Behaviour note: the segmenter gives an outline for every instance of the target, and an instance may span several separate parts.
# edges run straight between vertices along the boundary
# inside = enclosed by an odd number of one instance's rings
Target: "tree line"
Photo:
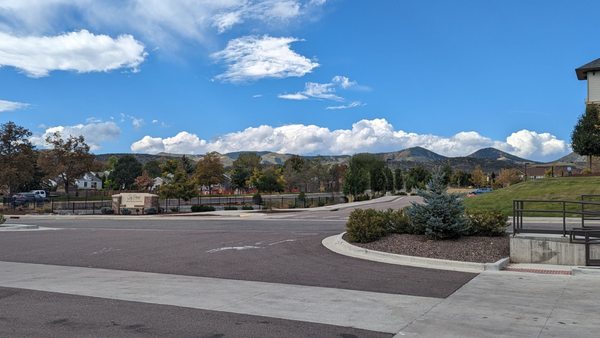
[[[287,191],[292,192],[342,192],[357,198],[369,191],[374,195],[424,189],[431,176],[431,171],[421,166],[416,166],[407,170],[397,168],[393,170],[379,156],[364,153],[352,156],[347,163],[327,163],[319,158],[307,158],[296,155],[291,156],[281,165],[262,163],[260,156],[253,152],[241,152],[229,169],[225,167],[218,152],[208,153],[196,162],[185,156],[161,161],[153,160],[142,164],[132,154],[120,157],[112,156],[104,163],[97,162],[83,136],[63,137],[59,132],[46,137],[47,149],[38,150],[30,141],[32,132],[11,122],[0,125],[0,186],[10,194],[34,189],[49,188],[45,183],[49,179],[58,180],[67,194],[78,178],[90,171],[104,171],[109,174],[102,176],[104,188],[115,190],[149,190],[156,185],[155,178],[161,178],[159,194],[163,197],[189,199],[197,195],[200,188],[209,194],[213,194],[213,187],[227,183],[231,189],[243,193],[254,191],[270,193]],[[469,173],[453,169],[447,164],[442,167],[445,183],[459,187],[475,186],[481,187],[490,185],[490,175],[486,175],[479,166]],[[520,178],[515,169],[501,171],[497,178],[492,172],[491,182],[507,185],[517,182]]]

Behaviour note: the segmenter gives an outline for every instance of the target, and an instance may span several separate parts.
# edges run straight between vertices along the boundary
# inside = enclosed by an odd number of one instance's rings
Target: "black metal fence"
[[[513,200],[513,217],[512,221],[513,229],[513,236],[522,233],[553,234],[568,235],[571,243],[581,244],[585,245],[585,257],[586,265],[600,266],[600,257],[592,257],[591,245],[600,245],[600,223],[590,223],[593,221],[600,221],[600,195],[582,195],[580,201],[554,200]],[[551,222],[544,223],[537,220],[535,224],[526,224],[524,217],[534,217],[545,216],[561,217],[562,221],[559,228],[551,226]]]
[[[260,201],[255,200],[252,196],[198,196],[186,201],[182,199],[165,199],[159,200],[160,209],[155,211],[162,213],[190,212],[193,205],[213,206],[216,210],[229,209],[240,209],[244,207],[251,207],[255,209],[275,208],[279,209],[306,208],[343,203],[347,201],[342,196],[335,194],[326,196],[308,196],[304,198],[298,198],[298,195],[269,195],[262,197]],[[3,198],[2,203],[5,210],[28,212],[68,214],[81,214],[92,215],[105,213],[108,209],[112,210],[112,202],[111,198],[96,201],[92,200],[72,201],[56,200],[52,198],[46,201],[40,201],[18,202],[10,198]],[[143,209],[133,213],[145,214]]]

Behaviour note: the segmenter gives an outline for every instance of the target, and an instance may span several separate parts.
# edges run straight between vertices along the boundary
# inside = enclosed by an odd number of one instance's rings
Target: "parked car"
[[[29,192],[32,193],[38,198],[44,201],[47,201],[48,199],[48,195],[46,191],[44,190],[33,190]]]
[[[486,193],[492,192],[494,190],[491,188],[479,188],[475,190],[472,193],[476,195]]]
[[[12,204],[15,206],[19,206],[26,205],[32,203],[40,203],[44,201],[44,199],[38,195],[28,192],[26,193],[22,193],[16,194],[12,196]]]

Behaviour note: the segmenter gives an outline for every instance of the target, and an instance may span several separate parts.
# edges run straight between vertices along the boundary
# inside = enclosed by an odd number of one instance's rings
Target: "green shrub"
[[[157,212],[156,208],[151,207],[151,208],[146,209],[144,210],[145,214],[150,215],[157,214]]]
[[[216,207],[205,205],[194,205],[191,207],[191,211],[194,212],[209,212],[217,210],[214,208]]]
[[[288,209],[292,209],[296,208],[296,206],[295,202],[289,202],[288,205]]]
[[[0,214],[0,225],[5,223],[6,221],[5,217],[4,216]]]
[[[491,236],[501,236],[506,233],[507,217],[498,210],[474,210],[466,212],[466,217],[470,226],[469,235]]]
[[[114,210],[112,208],[108,207],[102,207],[100,211],[101,211],[101,214],[109,215],[110,214],[114,214]]]
[[[389,209],[383,212],[386,219],[386,229],[388,233],[409,234],[414,232],[409,218],[406,214],[404,209],[397,210]]]
[[[237,210],[239,209],[235,206],[224,206],[224,210]]]
[[[179,212],[179,207],[172,207],[170,208],[171,212]]]
[[[121,209],[121,214],[124,215],[131,215],[131,213],[132,213],[130,209]]]
[[[371,199],[371,197],[367,194],[363,194],[365,195],[361,195],[355,196],[357,197],[353,200],[357,202],[360,201],[366,201]]]
[[[366,243],[374,241],[386,235],[388,231],[387,217],[381,212],[373,209],[355,209],[350,215],[346,227],[348,237],[351,242]]]
[[[402,191],[400,192],[399,192],[395,195],[403,196],[407,196],[408,194],[406,192]]]
[[[242,205],[242,210],[254,210],[253,206],[249,205],[244,205],[243,207]]]
[[[321,207],[325,206],[325,201],[323,201],[319,200],[317,205],[319,206],[317,207]]]

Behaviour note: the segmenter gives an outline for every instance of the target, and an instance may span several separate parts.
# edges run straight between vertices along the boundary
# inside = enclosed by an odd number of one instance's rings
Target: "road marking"
[[[7,287],[128,301],[132,301],[261,316],[349,327],[391,333],[395,333],[424,314],[443,300],[435,298],[400,295],[319,287],[199,277],[127,271],[8,262],[0,262],[0,286]]]
[[[248,246],[227,247],[224,247],[213,249],[206,251],[208,253],[214,253],[223,251],[234,250],[238,251],[252,249],[262,249],[263,247],[256,246],[250,245],[246,245]]]

